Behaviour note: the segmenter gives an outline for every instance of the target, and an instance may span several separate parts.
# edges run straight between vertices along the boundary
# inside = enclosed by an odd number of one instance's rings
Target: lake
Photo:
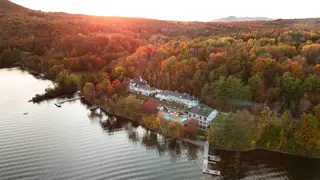
[[[222,177],[206,175],[202,174],[202,149],[192,144],[179,141],[167,139],[159,134],[148,131],[142,127],[123,118],[118,118],[112,123],[104,123],[100,121],[113,117],[97,110],[93,112],[89,111],[90,107],[80,100],[64,103],[60,109],[53,104],[59,100],[57,99],[48,101],[38,104],[27,103],[35,94],[44,92],[45,87],[52,86],[52,81],[39,79],[17,68],[0,69],[0,93],[1,97],[0,106],[0,178],[5,180],[14,179],[100,179],[117,180],[130,179],[161,180],[188,179],[192,180],[223,179],[320,179],[320,164],[319,160],[264,151],[254,151],[245,153],[221,151],[216,150],[215,154],[220,155],[223,161],[212,167],[222,172]]]

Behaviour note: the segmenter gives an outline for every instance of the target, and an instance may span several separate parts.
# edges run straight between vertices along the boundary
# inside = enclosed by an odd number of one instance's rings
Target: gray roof
[[[168,95],[174,96],[178,98],[190,100],[198,100],[198,99],[194,97],[189,94],[185,93],[181,93],[167,90],[165,90],[161,91],[160,93],[157,93],[165,96],[170,96]]]
[[[202,116],[207,117],[214,111],[216,111],[216,110],[206,105],[201,104],[201,105],[196,106],[190,109],[189,112]]]
[[[156,90],[155,88],[151,87],[150,86],[147,82],[142,79],[138,78],[134,78],[136,79],[131,79],[131,82],[130,82],[134,87],[138,87],[138,88],[151,91],[152,90]]]
[[[135,86],[141,89],[151,91],[156,89],[154,88],[149,86],[143,85],[138,85],[140,86]]]
[[[146,81],[142,80],[139,78],[134,78],[136,79],[131,79],[130,83],[133,84],[135,84],[141,86],[149,86]]]

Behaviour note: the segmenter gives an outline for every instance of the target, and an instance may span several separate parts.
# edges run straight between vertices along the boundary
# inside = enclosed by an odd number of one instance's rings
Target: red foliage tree
[[[107,92],[108,96],[111,96],[115,94],[115,90],[113,86],[111,85],[109,85],[107,89]]]
[[[186,124],[185,128],[185,132],[189,134],[191,136],[195,136],[198,131],[198,121],[194,119],[190,119],[188,123],[189,124]]]
[[[113,81],[112,84],[116,89],[119,88],[121,88],[121,82],[117,79]]]
[[[158,111],[156,102],[152,100],[148,100],[146,101],[145,101],[141,107],[142,112],[148,114],[154,114],[158,112],[156,111]]]
[[[112,86],[114,87],[115,91],[117,94],[121,94],[123,91],[123,87],[121,82],[117,79],[112,82]]]
[[[96,67],[99,69],[103,68],[105,66],[105,62],[102,58],[98,57],[96,60]]]

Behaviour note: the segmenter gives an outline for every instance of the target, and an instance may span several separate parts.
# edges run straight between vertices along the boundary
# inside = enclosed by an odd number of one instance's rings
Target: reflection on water
[[[215,179],[293,179],[320,179],[320,173],[319,169],[320,165],[320,161],[318,160],[272,152],[260,150],[242,153],[219,150],[212,150],[211,154],[216,155],[221,157],[222,161],[216,164],[211,166],[212,169],[219,170],[223,177],[211,176]],[[170,158],[170,162],[175,162],[181,157],[181,153],[186,153],[188,160],[201,164],[202,162],[201,153],[199,156],[199,147],[191,144],[178,141],[170,138],[166,138],[151,131],[144,130],[136,124],[132,124],[129,120],[117,116],[117,121],[114,123],[109,123],[109,120],[105,123],[101,123],[101,127],[109,134],[115,131],[125,130],[128,138],[131,142],[140,143],[148,149],[155,149],[160,157],[166,153]],[[103,112],[95,111],[88,115],[98,122],[105,118]],[[106,115],[111,119],[112,115]],[[182,148],[184,152],[181,151]]]
[[[166,151],[171,161],[175,162],[177,158],[181,157],[181,145],[185,148],[188,153],[185,154],[193,156],[188,156],[188,160],[197,160],[200,156],[200,160],[202,156],[196,153],[201,153],[198,147],[188,143],[183,143],[174,139],[165,137],[154,132],[145,129],[141,127],[136,123],[124,118],[112,116],[111,114],[107,115],[106,113],[99,110],[93,110],[88,115],[89,119],[93,122],[100,123],[101,127],[107,134],[112,136],[114,132],[125,131],[127,135],[128,140],[133,143],[138,143],[144,146],[149,150],[155,150],[159,156],[165,155]],[[192,150],[189,152],[187,151]]]
[[[211,167],[220,171],[223,177],[216,177],[202,174],[202,152],[200,148],[194,145],[164,137],[156,133],[147,130],[137,124],[126,119],[105,114],[99,110],[89,111],[90,106],[79,100],[63,104],[62,108],[57,108],[54,104],[57,100],[47,101],[40,104],[27,103],[29,99],[36,93],[42,93],[47,86],[52,85],[50,81],[41,80],[17,69],[1,69],[0,74],[0,98],[0,179],[93,179],[121,180],[126,179],[151,179],[176,180],[187,179],[193,180],[202,179],[316,179],[320,179],[319,171],[319,161],[305,158],[262,151],[257,151],[246,153],[230,152],[217,150],[211,153],[221,156],[222,162]],[[27,111],[29,115],[22,115]]]

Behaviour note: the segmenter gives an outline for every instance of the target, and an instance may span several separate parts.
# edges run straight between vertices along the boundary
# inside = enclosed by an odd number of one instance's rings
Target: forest
[[[6,0],[0,0],[0,67],[8,67],[19,65],[38,72],[45,73],[46,77],[55,81],[59,90],[64,87],[73,90],[80,89],[90,101],[103,104],[115,112],[126,114],[135,119],[141,119],[157,130],[160,120],[148,112],[148,101],[141,113],[134,96],[127,94],[126,89],[129,79],[140,76],[156,88],[189,93],[199,98],[201,102],[228,114],[225,116],[219,115],[208,132],[209,141],[219,146],[244,150],[254,147],[263,147],[320,156],[320,18],[304,19],[224,23],[208,22],[189,22],[167,21],[137,18],[109,17],[102,17],[61,13],[48,13],[27,9]],[[174,137],[183,134],[180,125],[170,124]],[[192,128],[186,127],[185,132],[193,132]],[[54,92],[51,88],[46,92]]]

